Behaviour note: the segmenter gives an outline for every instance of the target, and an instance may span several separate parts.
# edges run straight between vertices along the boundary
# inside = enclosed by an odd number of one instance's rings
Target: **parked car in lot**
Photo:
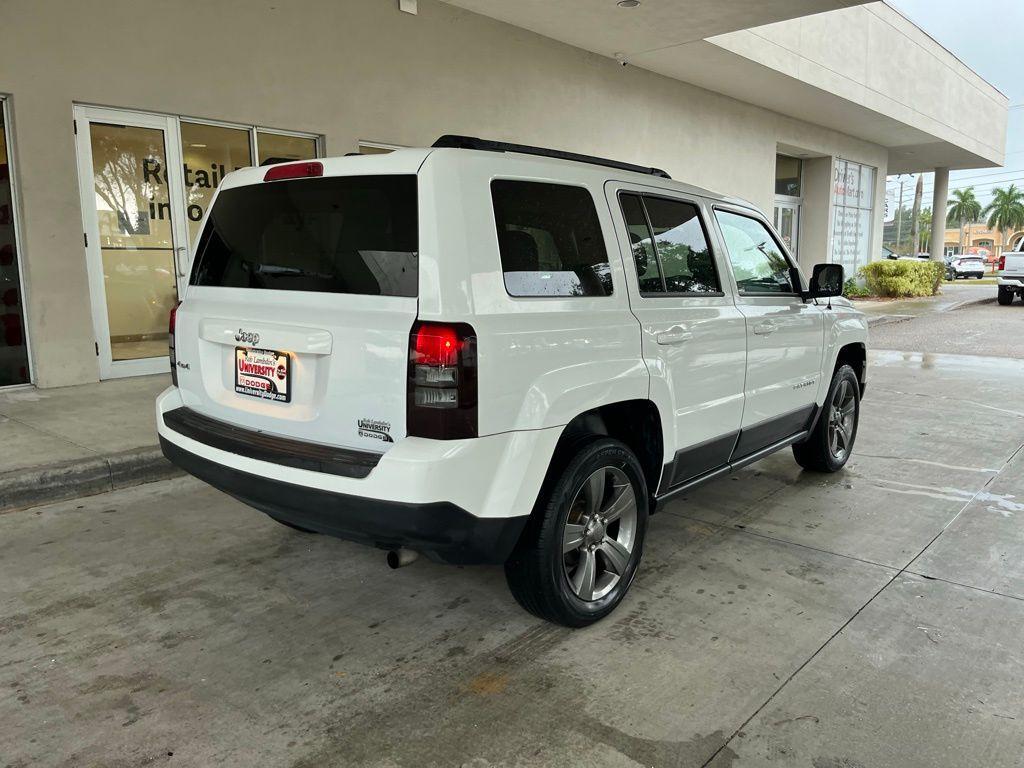
[[[966,256],[952,256],[946,258],[946,280],[953,280],[963,278],[973,278],[982,279],[984,276],[985,264],[984,257],[968,255]]]
[[[1011,305],[1014,295],[1020,296],[1024,301],[1024,250],[1004,253],[1000,257],[997,264],[997,300],[1000,305]],[[1017,246],[1021,247],[1024,243]]]
[[[203,225],[182,302],[170,316],[172,384],[157,400],[157,424],[163,451],[173,463],[287,525],[382,547],[395,567],[421,554],[450,563],[503,563],[511,591],[522,606],[545,619],[571,626],[587,625],[612,611],[630,587],[641,560],[649,515],[678,494],[787,447],[808,471],[834,472],[844,467],[854,446],[866,376],[866,321],[842,296],[842,267],[818,264],[808,282],[764,215],[750,204],[673,181],[663,171],[548,150],[449,136],[427,148],[243,169],[225,176]]]

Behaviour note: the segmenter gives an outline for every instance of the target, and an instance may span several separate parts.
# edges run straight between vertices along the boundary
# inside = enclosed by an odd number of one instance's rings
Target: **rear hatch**
[[[250,169],[228,177],[215,199],[197,244],[188,290],[176,318],[176,350],[179,387],[186,407],[245,428],[312,442],[382,452],[406,434],[406,387],[409,335],[417,313],[418,269],[417,167],[423,156],[406,160],[406,172],[380,172],[403,167],[397,160],[342,159],[294,165],[294,171],[276,170],[266,182],[267,169]]]
[[[1003,275],[1024,276],[1024,252],[1012,252],[1004,254]]]

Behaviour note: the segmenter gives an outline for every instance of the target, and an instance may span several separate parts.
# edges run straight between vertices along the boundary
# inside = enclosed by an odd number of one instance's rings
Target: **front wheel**
[[[850,365],[842,365],[835,371],[825,403],[814,428],[806,440],[793,446],[794,459],[805,469],[829,473],[838,471],[846,464],[852,451],[859,423],[860,395],[860,385],[856,374]]]
[[[512,594],[523,608],[543,619],[570,627],[584,627],[606,616],[622,601],[632,582],[640,562],[648,516],[648,492],[641,467],[632,451],[618,440],[602,438],[585,445],[555,477],[548,477],[527,527],[504,569]]]

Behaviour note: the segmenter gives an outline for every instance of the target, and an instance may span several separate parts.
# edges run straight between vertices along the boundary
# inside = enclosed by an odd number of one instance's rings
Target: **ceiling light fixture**
[[[634,8],[640,5],[640,0],[618,0],[617,5],[622,8]]]

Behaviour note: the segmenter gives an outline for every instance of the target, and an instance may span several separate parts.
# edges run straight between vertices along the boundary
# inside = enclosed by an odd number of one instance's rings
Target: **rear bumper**
[[[205,481],[276,518],[328,534],[381,547],[405,546],[446,562],[503,562],[533,509],[562,428],[558,427],[496,434],[473,439],[442,441],[411,437],[399,439],[370,465],[365,460],[294,449],[292,458],[281,458],[288,440],[263,440],[268,436],[247,425],[230,434],[221,429],[183,429],[180,417],[183,407],[201,412],[203,405],[188,392],[171,386],[156,398],[156,425],[164,452],[172,462]],[[248,445],[238,445],[244,431],[250,438]]]
[[[203,481],[276,519],[318,532],[385,549],[404,547],[416,550],[437,561],[457,564],[504,563],[518,540],[528,516],[506,518],[480,518],[449,502],[439,502],[418,504],[367,498],[288,483],[234,469],[194,454],[176,445],[161,435],[160,442],[164,454],[172,463]]]
[[[1009,288],[1018,289],[1024,289],[1024,276],[1009,276],[997,275],[997,285]]]

